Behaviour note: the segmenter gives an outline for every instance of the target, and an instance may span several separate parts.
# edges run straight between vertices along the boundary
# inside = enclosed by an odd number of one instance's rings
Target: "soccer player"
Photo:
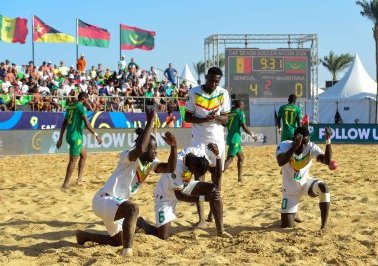
[[[327,165],[331,168],[332,149],[331,148],[331,129],[327,127],[325,136],[326,142],[325,154],[316,144],[310,141],[310,136],[308,128],[301,126],[296,129],[294,133],[294,140],[289,140],[281,142],[278,146],[276,152],[277,161],[282,170],[283,193],[282,197],[281,214],[281,227],[294,227],[294,219],[298,209],[299,201],[303,195],[308,195],[312,197],[319,197],[319,206],[321,214],[321,229],[325,229],[327,226],[330,204],[330,193],[327,184],[321,180],[315,179],[309,176],[309,171],[312,164],[312,159],[315,158],[319,162]]]
[[[201,147],[205,152],[207,143],[215,143],[218,147],[220,156],[222,157],[222,166],[224,161],[225,142],[224,133],[224,125],[226,125],[228,120],[228,114],[230,111],[230,100],[228,91],[223,88],[218,86],[223,74],[221,69],[217,67],[211,67],[208,71],[206,77],[206,84],[192,88],[189,92],[189,99],[186,103],[185,114],[185,121],[188,123],[192,123],[192,138],[190,147]],[[199,225],[204,224],[204,216],[203,203],[201,200],[197,205],[200,220]],[[205,177],[195,177],[203,181]]]
[[[229,145],[227,153],[227,157],[225,162],[224,171],[226,171],[233,160],[235,156],[237,156],[238,182],[243,182],[242,173],[244,157],[242,150],[241,141],[241,128],[248,134],[252,136],[255,142],[257,138],[253,133],[246,125],[246,120],[245,115],[243,111],[244,107],[244,102],[240,100],[236,100],[235,105],[229,116],[229,119],[227,125],[228,130],[227,139],[227,144]]]
[[[207,201],[210,203],[210,207],[215,218],[215,222],[218,236],[229,237],[230,235],[224,231],[223,222],[223,206],[220,192],[218,189],[222,172],[222,167],[221,158],[216,144],[211,143],[206,146],[216,157],[216,163],[210,163],[211,160],[206,155],[201,148],[187,148],[178,154],[176,170],[171,174],[163,174],[158,182],[154,192],[155,202],[155,209],[156,227],[147,223],[142,217],[138,217],[137,226],[143,229],[147,234],[154,235],[162,239],[167,239],[170,235],[171,222],[176,218],[176,205],[178,201],[192,202]],[[197,176],[203,176],[208,170],[212,171],[214,183],[198,181],[191,181],[192,175]]]
[[[66,140],[70,147],[69,150],[69,162],[66,171],[65,179],[62,187],[65,189],[69,187],[69,182],[74,170],[76,164],[80,156],[79,164],[77,185],[82,185],[82,180],[83,172],[87,155],[87,151],[83,146],[83,133],[84,125],[95,137],[99,144],[103,143],[102,142],[101,137],[95,132],[89,121],[87,117],[87,110],[85,106],[89,98],[88,94],[85,92],[81,92],[78,96],[78,101],[74,104],[68,107],[66,113],[65,118],[62,124],[59,138],[56,145],[58,149],[61,147],[64,133],[67,127]]]
[[[296,105],[295,104],[297,98],[295,94],[290,94],[288,100],[288,104],[282,105],[279,109],[277,120],[277,124],[278,130],[281,135],[281,141],[288,140],[292,140],[293,138],[294,132],[297,127],[301,125],[300,120],[301,122],[302,114],[301,109]],[[283,128],[281,128],[281,118],[283,123]]]
[[[157,143],[155,137],[151,135],[156,114],[155,110],[147,112],[147,122],[145,130],[139,129],[135,132],[138,134],[135,147],[131,150],[122,152],[116,169],[106,183],[95,195],[92,202],[92,206],[94,213],[103,220],[108,233],[107,235],[91,233],[80,230],[76,232],[77,243],[83,245],[88,241],[115,246],[119,246],[123,245],[122,256],[127,257],[132,255],[132,250],[133,238],[135,231],[136,221],[139,214],[139,209],[137,204],[133,203],[130,199],[140,188],[143,183],[151,172],[160,173],[171,173],[175,170],[177,157],[176,140],[172,133],[166,132],[163,138],[171,148],[169,158],[167,163],[162,163],[155,159],[157,152]]]

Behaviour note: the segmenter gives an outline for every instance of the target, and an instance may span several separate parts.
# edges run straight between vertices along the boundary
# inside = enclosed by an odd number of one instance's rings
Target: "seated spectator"
[[[66,102],[66,105],[70,106],[73,105],[77,102],[77,93],[73,88],[68,95]]]
[[[175,125],[176,118],[173,114],[171,110],[168,110],[168,113],[166,119],[165,118],[166,127],[170,128],[174,128],[174,123]]]

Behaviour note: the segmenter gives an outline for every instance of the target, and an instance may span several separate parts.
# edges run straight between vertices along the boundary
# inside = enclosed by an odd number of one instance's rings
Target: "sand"
[[[378,158],[378,145],[333,145],[334,157],[339,163],[338,171],[330,171],[327,167],[315,162],[311,174],[327,182],[331,190],[332,203],[328,231],[320,231],[320,216],[317,199],[305,197],[300,204],[300,215],[305,220],[293,229],[281,229],[279,225],[281,194],[281,178],[274,156],[275,146],[245,148],[245,183],[237,183],[236,161],[223,177],[224,221],[227,231],[235,237],[228,239],[216,238],[214,224],[209,224],[207,228],[194,230],[193,225],[197,220],[195,206],[185,202],[178,203],[178,219],[173,222],[174,235],[164,241],[137,231],[134,242],[134,257],[124,260],[120,255],[120,248],[87,243],[84,247],[75,243],[75,229],[89,230],[106,233],[100,219],[91,211],[91,201],[94,194],[109,177],[117,162],[117,153],[89,154],[85,174],[86,184],[82,187],[74,185],[77,175],[75,170],[71,188],[65,192],[61,191],[68,155],[49,155],[0,157],[0,265],[50,265],[59,264],[82,265],[138,264],[151,265],[167,264],[178,265],[250,264],[257,265],[317,265],[321,264],[352,265],[378,265]],[[154,221],[152,192],[159,176],[155,175],[150,177],[133,200],[140,205],[140,214],[150,221]],[[165,159],[168,155],[168,150],[161,150],[158,157]]]

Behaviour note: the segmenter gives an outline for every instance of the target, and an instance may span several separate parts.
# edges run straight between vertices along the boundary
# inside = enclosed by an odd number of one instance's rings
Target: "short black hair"
[[[203,175],[207,172],[209,165],[209,161],[205,158],[207,157],[203,156],[201,157],[197,157],[196,163],[196,167],[198,171],[198,173],[201,177]]]
[[[295,136],[298,134],[302,134],[304,138],[305,137],[310,135],[310,133],[307,127],[303,126],[299,126],[301,127],[297,127],[295,130],[294,135]]]
[[[209,67],[207,74],[210,75],[210,74],[214,75],[218,75],[223,76],[223,74],[222,70],[218,67],[211,67],[210,69]]]
[[[81,100],[89,97],[87,93],[85,92],[80,92],[78,96],[78,100],[80,101]]]
[[[295,103],[297,98],[295,94],[291,94],[290,96],[289,94],[288,102],[291,103]]]

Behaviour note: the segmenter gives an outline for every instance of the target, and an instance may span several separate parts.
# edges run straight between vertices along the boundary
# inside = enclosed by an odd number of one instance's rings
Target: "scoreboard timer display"
[[[226,86],[231,94],[244,94],[248,93],[249,97],[265,99],[283,98],[287,99],[290,94],[294,94],[299,98],[308,98],[310,94],[310,81],[311,53],[310,49],[276,49],[266,50],[243,48],[226,48],[225,53],[226,81]]]

